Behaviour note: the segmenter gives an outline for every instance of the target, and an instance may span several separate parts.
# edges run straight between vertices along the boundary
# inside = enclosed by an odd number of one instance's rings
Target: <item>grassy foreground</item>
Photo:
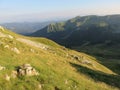
[[[0,37],[0,65],[6,67],[6,69],[0,71],[0,90],[51,90],[119,90],[120,88],[120,76],[115,72],[111,70],[103,64],[99,63],[99,60],[94,57],[93,57],[81,52],[77,52],[73,50],[71,50],[59,45],[52,41],[44,38],[33,38],[21,36],[13,33],[5,29],[4,31],[0,30],[1,33],[6,35],[10,35],[14,38],[6,37]],[[16,67],[26,63],[30,64],[39,72],[39,76],[22,76],[15,78],[11,78],[9,82],[5,80],[5,76],[6,74],[10,75],[12,70],[16,70]],[[41,44],[44,46],[49,48],[47,48],[43,49],[38,47],[36,47],[36,45],[32,45],[29,43],[21,41],[18,41],[18,38],[21,38],[37,44],[37,45],[43,43]],[[17,48],[20,52],[19,54],[15,53],[10,49],[14,47]],[[84,63],[84,61],[88,61],[91,63]],[[75,57],[79,57],[81,59],[79,59]]]

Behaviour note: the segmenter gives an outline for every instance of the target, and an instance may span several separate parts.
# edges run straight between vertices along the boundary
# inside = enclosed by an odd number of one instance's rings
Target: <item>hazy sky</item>
[[[116,14],[120,14],[120,0],[0,0],[0,22],[9,22],[24,21],[45,21],[53,19],[57,19],[73,17],[82,15],[88,15],[95,14],[99,15]]]

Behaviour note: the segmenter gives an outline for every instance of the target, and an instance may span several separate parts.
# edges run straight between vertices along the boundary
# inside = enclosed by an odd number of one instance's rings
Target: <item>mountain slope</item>
[[[60,44],[64,45],[68,47],[75,46],[79,46],[86,43],[91,44],[110,42],[111,43],[120,43],[120,15],[115,15],[101,16],[89,15],[91,16],[76,17],[65,22],[57,23],[48,25],[48,26],[41,30],[39,30],[31,35],[31,36],[35,36],[46,37],[55,41]]]
[[[5,70],[0,70],[0,89],[3,90],[16,90],[16,88],[19,90],[40,90],[38,89],[47,90],[97,90],[119,90],[120,86],[120,77],[119,75],[103,65],[95,58],[86,54],[81,52],[77,52],[73,50],[71,50],[59,45],[52,41],[44,38],[39,38],[27,37],[19,35],[9,31],[4,28],[0,27],[0,65],[5,67]],[[29,64],[35,68],[39,73],[39,75],[35,76],[17,76],[16,78],[12,78],[8,81],[7,82],[5,77],[6,73],[9,77],[10,76],[12,71],[17,69],[15,68],[23,64]]]
[[[55,41],[60,44],[65,46],[66,47],[73,49],[80,52],[82,51],[83,52],[93,56],[97,58],[101,63],[115,72],[120,75],[120,69],[119,71],[120,63],[120,25],[120,15],[115,15],[99,16],[92,15],[88,16],[80,17],[79,16],[69,20],[65,22],[53,24],[48,26],[47,27],[32,34],[34,36],[39,36],[46,37]],[[59,28],[56,27],[60,26],[59,27]],[[52,32],[47,32],[50,31]]]

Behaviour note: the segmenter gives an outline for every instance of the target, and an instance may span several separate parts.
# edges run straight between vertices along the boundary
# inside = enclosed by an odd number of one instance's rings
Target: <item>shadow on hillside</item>
[[[120,60],[119,59],[115,59],[112,57],[111,59],[106,57],[102,56],[101,57],[96,55],[97,56],[90,54],[88,54],[94,57],[98,60],[100,60],[97,62],[103,65],[115,73],[119,75],[120,75]]]
[[[76,50],[76,51],[85,53],[91,56],[96,58],[98,63],[102,64],[103,65],[115,73],[120,75],[120,51],[119,47],[120,49],[120,44],[116,42],[112,42],[110,43],[103,43],[93,44],[82,46],[72,46],[71,49]]]
[[[98,61],[99,60],[101,62],[97,62],[103,65],[115,73],[119,75],[120,75],[120,60],[118,59],[111,59],[99,57],[96,57]],[[95,57],[95,56],[94,55],[94,57]]]
[[[96,61],[99,63],[103,65],[115,73],[119,75],[120,75],[120,58],[118,59],[119,58],[115,59],[113,57],[109,58],[103,56],[105,55],[99,56],[88,53],[87,54],[91,55],[91,56],[96,58],[96,59],[100,61]]]
[[[94,81],[99,82],[103,82],[111,86],[113,86],[119,88],[120,88],[120,76],[118,75],[112,75],[104,73],[100,71],[96,71],[83,66],[77,64],[71,63],[70,63],[72,67],[76,68],[76,70],[80,73],[82,73],[93,79]]]

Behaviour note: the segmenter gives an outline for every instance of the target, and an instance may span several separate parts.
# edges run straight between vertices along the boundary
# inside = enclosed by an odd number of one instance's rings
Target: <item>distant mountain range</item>
[[[63,22],[56,23],[52,23],[47,26],[46,27],[35,32],[31,34],[31,36],[40,37],[45,37],[53,40],[60,44],[64,45],[68,47],[75,46],[96,44],[103,43],[109,44],[118,43],[120,42],[120,15],[112,15],[102,16],[91,15],[87,16],[83,16],[83,17],[78,16],[67,21]]]
[[[10,23],[6,23],[0,24],[3,26],[14,32],[25,35],[27,35],[36,31],[39,29],[41,29],[50,24],[51,23],[53,22],[51,21],[47,21],[49,22],[24,22],[16,23],[18,22]]]

